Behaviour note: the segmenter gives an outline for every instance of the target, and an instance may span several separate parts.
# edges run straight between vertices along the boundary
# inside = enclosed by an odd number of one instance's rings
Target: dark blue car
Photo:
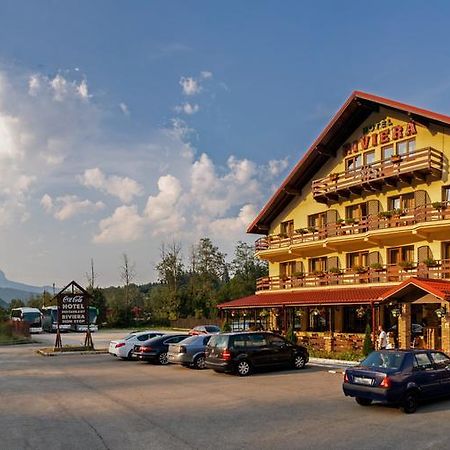
[[[345,372],[343,386],[343,391],[346,396],[354,397],[357,403],[363,406],[369,406],[374,400],[399,405],[405,413],[414,413],[417,408],[418,402],[422,400],[441,397],[450,395],[450,358],[442,352],[433,350],[384,350],[373,352],[356,367],[348,368]]]

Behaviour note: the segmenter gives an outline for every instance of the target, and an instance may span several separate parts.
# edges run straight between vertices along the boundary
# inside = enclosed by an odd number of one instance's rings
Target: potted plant
[[[381,218],[385,218],[388,219],[392,217],[393,215],[393,211],[383,211],[379,213],[379,217]]]
[[[296,228],[295,233],[302,235],[307,234],[308,232],[308,230],[304,228],[299,228],[301,229],[297,229]]]
[[[278,234],[278,237],[282,239],[284,239],[288,237],[287,233],[283,232],[282,232]]]
[[[337,267],[332,267],[329,269],[329,273],[337,275],[341,275],[342,273],[342,271]]]
[[[392,155],[391,158],[391,162],[395,164],[396,163],[402,162],[401,161],[401,155],[395,154],[397,155]]]
[[[415,266],[413,262],[411,261],[400,261],[398,264],[398,266],[402,268],[402,269],[406,271],[406,270],[410,270],[415,268]]]
[[[353,267],[353,271],[358,274],[362,274],[366,273],[368,269],[366,267],[359,265],[360,266],[355,266]]]
[[[437,267],[438,265],[437,261],[432,258],[428,258],[422,261],[422,262],[425,266],[430,267]]]
[[[345,222],[347,225],[351,225],[356,223],[356,219],[351,217],[348,218],[347,219],[346,217]]]
[[[313,233],[317,232],[316,227],[312,226],[308,226],[307,228],[308,232]]]
[[[329,176],[331,181],[337,181],[339,177],[339,174],[337,173],[331,173]]]
[[[443,209],[444,209],[444,202],[433,202],[432,205],[432,207],[439,211]]]
[[[305,277],[305,273],[302,271],[294,271],[292,275],[297,278],[300,278],[301,279]]]
[[[342,218],[338,218],[336,221],[336,223],[339,227],[340,226],[346,221]]]
[[[384,269],[382,264],[378,262],[377,262],[370,264],[370,268],[377,272],[383,271]]]
[[[319,277],[324,277],[325,275],[325,273],[323,271],[319,270],[315,270],[313,273],[314,276]]]
[[[395,208],[397,209],[394,209],[393,213],[394,215],[399,217],[405,215],[405,211],[404,210],[400,208]]]

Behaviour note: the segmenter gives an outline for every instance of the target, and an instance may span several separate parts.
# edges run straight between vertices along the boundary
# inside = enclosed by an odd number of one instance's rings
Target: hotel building
[[[357,351],[361,349],[367,322],[374,332],[379,324],[395,333],[400,347],[418,346],[450,350],[450,181],[449,172],[450,142],[450,117],[362,92],[354,92],[304,155],[248,228],[248,232],[263,235],[256,242],[256,255],[269,263],[269,276],[259,279],[255,295],[219,305],[222,314],[231,321],[241,321],[283,331],[293,328],[301,341],[315,348],[330,351]]]

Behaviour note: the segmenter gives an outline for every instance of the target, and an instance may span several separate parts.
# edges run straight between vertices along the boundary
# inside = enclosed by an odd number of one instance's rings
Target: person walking
[[[385,331],[384,330],[382,325],[379,325],[378,329],[379,335],[378,333],[377,345],[377,349],[380,350],[386,349],[387,341],[387,335]]]

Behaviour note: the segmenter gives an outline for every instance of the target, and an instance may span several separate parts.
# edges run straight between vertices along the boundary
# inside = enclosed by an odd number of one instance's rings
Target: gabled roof
[[[413,277],[406,280],[381,295],[379,300],[386,300],[407,293],[411,287],[415,287],[431,294],[442,300],[450,301],[450,281],[439,279],[429,279]]]
[[[271,223],[277,216],[313,177],[317,171],[331,156],[335,156],[338,149],[347,139],[369,116],[372,112],[376,112],[382,106],[400,112],[408,114],[413,119],[420,123],[434,123],[440,125],[450,125],[450,116],[436,113],[392,100],[355,90],[311,146],[260,212],[254,221],[248,226],[247,233],[266,234]]]
[[[237,299],[217,305],[218,309],[229,309],[267,307],[290,306],[308,306],[354,304],[368,304],[377,300],[386,292],[390,290],[390,287],[355,287],[357,288],[311,290],[289,293],[280,293],[253,295],[246,297]]]

